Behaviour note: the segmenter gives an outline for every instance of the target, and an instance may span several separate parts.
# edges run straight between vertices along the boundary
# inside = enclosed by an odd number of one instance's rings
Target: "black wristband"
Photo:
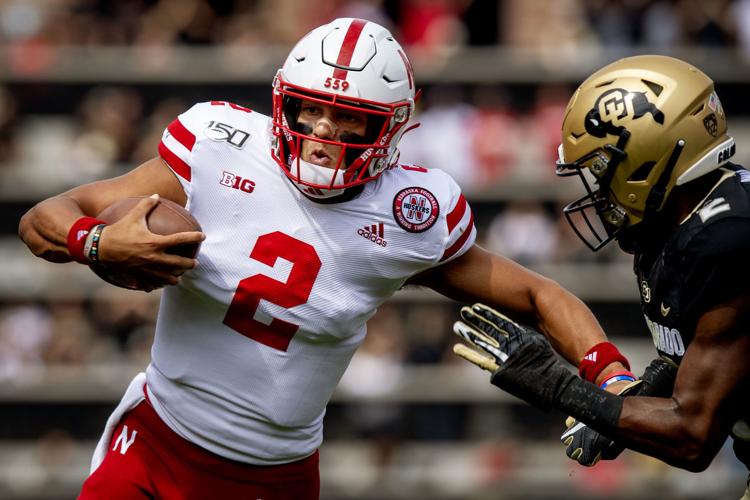
[[[510,356],[500,369],[494,373],[491,380],[493,384],[543,410],[555,408],[585,423],[593,429],[605,435],[614,435],[622,408],[622,398],[602,390],[567,370],[559,361],[547,342],[541,339],[533,338]]]
[[[675,365],[668,362],[661,358],[656,358],[647,366],[641,378],[643,382],[640,389],[635,395],[658,397],[670,397],[672,394],[678,369]]]

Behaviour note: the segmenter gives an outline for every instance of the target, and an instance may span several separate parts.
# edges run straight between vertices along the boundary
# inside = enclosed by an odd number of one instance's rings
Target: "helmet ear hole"
[[[646,80],[641,80],[658,98],[664,88],[663,86],[658,84],[658,83]]]
[[[628,181],[636,182],[641,181],[647,180],[656,163],[653,161],[649,161],[644,163],[635,170],[628,179]]]

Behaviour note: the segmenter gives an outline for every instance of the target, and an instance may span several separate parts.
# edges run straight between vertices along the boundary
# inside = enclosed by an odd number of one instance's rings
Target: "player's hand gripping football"
[[[155,195],[141,200],[119,220],[106,226],[101,235],[99,262],[103,265],[129,270],[138,273],[147,291],[166,285],[175,285],[183,273],[198,265],[195,259],[173,254],[166,252],[172,247],[181,245],[198,243],[204,239],[203,233],[197,231],[176,233],[171,235],[158,235],[149,230],[146,218],[159,202],[159,197]]]
[[[460,312],[462,320],[454,323],[453,331],[470,345],[478,349],[473,349],[463,344],[455,344],[453,349],[456,354],[484,369],[493,372],[497,371],[513,352],[523,345],[532,334],[506,316],[483,304],[477,303],[470,307],[464,306]]]

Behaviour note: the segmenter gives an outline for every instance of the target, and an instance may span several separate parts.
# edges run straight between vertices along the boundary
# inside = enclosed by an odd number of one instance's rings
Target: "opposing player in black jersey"
[[[576,418],[563,436],[568,455],[586,466],[618,455],[623,445],[693,472],[705,469],[731,433],[737,456],[750,466],[750,436],[745,420],[750,416],[750,267],[750,172],[729,162],[735,151],[735,141],[728,135],[725,112],[707,75],[685,62],[664,56],[636,56],[617,61],[592,74],[575,92],[565,112],[557,173],[562,176],[578,175],[588,193],[563,209],[576,233],[595,251],[615,239],[624,251],[632,253],[643,313],[659,356],[642,377],[618,397],[570,374],[556,359],[545,339],[481,304],[463,309],[455,332],[483,352],[457,346],[457,353],[493,372],[492,383],[536,405],[561,409]]]

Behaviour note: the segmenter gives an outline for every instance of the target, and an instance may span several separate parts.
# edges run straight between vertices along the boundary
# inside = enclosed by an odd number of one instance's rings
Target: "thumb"
[[[139,219],[144,220],[148,215],[160,202],[160,198],[158,194],[154,194],[148,197],[145,197],[138,202],[131,210],[127,215],[127,217],[135,219]]]

